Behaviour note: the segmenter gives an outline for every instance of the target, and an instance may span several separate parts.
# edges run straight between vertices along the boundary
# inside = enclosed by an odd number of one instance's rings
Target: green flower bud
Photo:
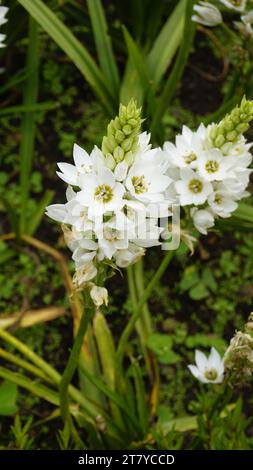
[[[122,147],[118,146],[114,149],[113,154],[113,156],[116,162],[118,163],[124,159],[124,151]]]
[[[131,134],[133,130],[131,126],[128,124],[123,127],[123,131],[125,135],[129,135]]]
[[[126,159],[129,166],[134,162],[134,154],[138,151],[139,143],[138,137],[141,131],[141,126],[142,120],[140,115],[141,109],[137,107],[136,102],[132,99],[127,106],[120,104],[119,111],[119,115],[115,119],[110,122],[107,128],[107,135],[103,137],[102,146],[102,151],[106,158],[106,162],[108,162],[108,167],[112,169],[112,158],[116,164]]]
[[[111,156],[113,155],[108,154],[105,160],[106,165],[110,170],[114,170],[114,169],[116,165],[115,159]]]
[[[225,155],[229,148],[231,148],[231,144],[235,144],[240,138],[243,133],[247,131],[250,122],[253,118],[253,101],[250,101],[243,97],[241,104],[231,111],[231,113],[226,115],[221,122],[210,129],[208,146],[210,145],[221,149]],[[229,146],[226,144],[230,144]]]
[[[122,130],[117,130],[115,134],[115,138],[118,143],[124,142],[122,141],[125,139],[125,135],[124,132],[120,131]]]

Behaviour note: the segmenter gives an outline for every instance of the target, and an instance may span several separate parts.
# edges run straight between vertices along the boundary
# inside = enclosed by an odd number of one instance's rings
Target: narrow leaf
[[[114,99],[109,85],[106,81],[104,76],[101,72],[88,51],[63,23],[43,1],[39,0],[18,0],[20,4],[24,7],[67,55],[81,72],[99,98],[109,114],[113,116],[117,108],[118,104]]]
[[[182,38],[184,23],[184,18],[185,0],[180,0],[172,13],[164,25],[156,39],[151,50],[148,55],[146,62],[150,78],[152,79],[155,87],[158,85],[162,77],[168,68],[180,44]]]
[[[91,21],[94,36],[95,40],[98,57],[101,68],[107,80],[110,85],[111,89],[114,93],[116,99],[118,99],[119,83],[120,83],[118,70],[115,58],[113,51],[110,37],[108,33],[108,27],[104,11],[102,4],[100,0],[87,0],[87,4]]]

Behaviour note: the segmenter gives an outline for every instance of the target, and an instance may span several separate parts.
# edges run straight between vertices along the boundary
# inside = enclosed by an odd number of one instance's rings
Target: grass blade
[[[156,39],[151,50],[148,55],[146,62],[149,75],[153,82],[155,88],[156,88],[171,62],[180,44],[182,38],[184,23],[185,0],[180,0],[172,13],[169,17]]]
[[[54,109],[58,107],[58,103],[54,102],[45,102],[43,103],[39,103],[27,105],[18,105],[1,109],[0,110],[0,116],[8,115],[13,114],[27,113],[31,113],[50,110]]]
[[[18,0],[20,4],[24,7],[67,55],[81,72],[94,91],[109,114],[114,115],[117,110],[118,104],[117,100],[115,100],[110,89],[110,85],[106,81],[104,76],[101,72],[88,51],[54,13],[40,0]]]
[[[94,36],[95,40],[98,57],[101,69],[115,95],[115,97],[118,101],[119,86],[120,82],[118,70],[115,58],[113,51],[110,37],[108,33],[108,27],[104,11],[102,4],[100,0],[87,0],[87,4],[92,26]]]
[[[41,200],[38,204],[36,208],[36,213],[32,216],[29,224],[27,228],[27,234],[32,235],[35,233],[44,215],[46,206],[49,205],[52,200],[54,195],[54,191],[48,190],[47,190]]]
[[[128,31],[125,26],[122,26],[123,32],[124,37],[128,51],[129,57],[136,70],[140,80],[143,91],[144,96],[146,95],[150,87],[150,82],[149,78],[145,64],[144,59],[140,50],[137,44],[133,39]]]

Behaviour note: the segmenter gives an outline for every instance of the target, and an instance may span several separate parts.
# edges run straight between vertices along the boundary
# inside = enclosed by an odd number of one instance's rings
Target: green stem
[[[137,298],[142,296],[145,290],[144,283],[144,260],[141,258],[136,265],[133,266],[134,269],[136,282],[137,292],[138,293]],[[144,321],[146,333],[151,335],[152,329],[152,321],[147,303],[145,302],[143,306],[143,313],[142,317]]]
[[[60,398],[60,407],[63,421],[65,422],[69,415],[68,392],[68,388],[71,381],[78,365],[79,358],[83,342],[84,336],[86,332],[88,326],[94,314],[94,309],[90,305],[82,315],[79,326],[69,358],[61,380],[59,388]]]
[[[174,251],[168,251],[158,269],[152,279],[149,283],[142,295],[135,309],[133,314],[125,328],[120,338],[117,351],[117,357],[118,365],[120,368],[127,343],[127,342],[135,326],[136,322],[139,318],[142,312],[143,305],[147,302],[154,288],[162,276],[174,255]]]
[[[230,39],[230,40],[238,42],[239,38],[237,34],[229,27],[228,26],[226,23],[222,22],[221,25],[222,28],[227,35]]]

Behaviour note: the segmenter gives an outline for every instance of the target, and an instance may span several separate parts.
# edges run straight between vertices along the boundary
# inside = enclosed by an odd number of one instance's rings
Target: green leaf
[[[88,51],[62,22],[45,3],[40,0],[18,0],[20,4],[24,7],[67,55],[81,72],[94,91],[97,95],[107,111],[110,115],[114,115],[118,106],[118,102],[115,101],[110,86],[106,81],[104,76],[101,72]]]
[[[137,44],[133,39],[128,31],[125,26],[122,26],[124,37],[127,47],[130,61],[131,61],[138,75],[142,89],[144,97],[149,93],[151,93],[150,87],[151,83],[148,74],[143,55]]]
[[[188,266],[184,271],[183,275],[179,284],[181,290],[185,291],[196,285],[199,281],[199,275],[196,266],[192,265],[190,266]]]
[[[172,13],[164,25],[156,39],[151,50],[148,55],[146,62],[150,78],[152,79],[155,87],[157,87],[162,77],[168,68],[180,44],[183,32],[184,20],[185,0],[180,0]]]
[[[205,268],[202,274],[202,275],[201,279],[205,286],[213,292],[216,292],[218,288],[217,282],[216,281],[210,269],[209,268]]]
[[[145,387],[143,379],[141,370],[136,360],[132,358],[132,363],[131,365],[134,379],[136,395],[137,405],[138,416],[141,428],[144,436],[146,435],[148,428],[148,421],[149,415],[148,408],[146,400]]]
[[[44,195],[37,205],[35,214],[33,214],[29,223],[28,224],[27,228],[27,232],[29,235],[33,235],[36,231],[44,215],[45,211],[45,207],[50,204],[54,195],[54,192],[50,190],[46,190],[45,194]]]
[[[9,107],[4,108],[0,110],[0,116],[14,114],[37,112],[45,111],[57,108],[59,106],[58,103],[54,102],[43,102],[45,103],[28,104],[24,105],[20,105]]]
[[[224,352],[227,346],[225,341],[220,338],[214,336],[214,335],[196,334],[195,335],[191,335],[189,336],[185,339],[185,343],[186,347],[190,349],[194,349],[199,347],[208,348],[213,346],[219,351],[220,351]]]
[[[0,386],[0,415],[2,415],[7,416],[12,415],[17,412],[18,408],[16,404],[18,393],[18,389],[17,385],[7,380],[4,380]]]
[[[115,97],[118,101],[118,95],[120,79],[116,62],[112,47],[110,36],[108,34],[108,27],[104,11],[102,4],[100,0],[87,0],[87,4],[92,25],[92,27],[96,45],[96,48],[101,68],[109,84],[115,95]]]
[[[240,203],[238,208],[233,214],[233,216],[244,221],[247,221],[253,223],[253,207],[249,205],[244,203]]]
[[[146,344],[147,344],[148,348],[152,350],[157,357],[159,362],[165,364],[173,364],[179,361],[180,360],[180,356],[173,351],[172,348],[172,343],[173,341],[171,336],[166,335],[164,334],[154,333],[149,336]]]
[[[201,282],[195,286],[191,288],[189,292],[189,296],[194,300],[200,300],[205,298],[209,296],[210,294],[205,285]]]
[[[125,69],[121,86],[120,91],[120,102],[126,106],[132,98],[138,102],[138,106],[142,106],[143,102],[143,91],[138,73],[132,61],[128,59]]]
[[[173,430],[175,431],[182,432],[186,432],[191,430],[195,430],[198,428],[197,417],[195,416],[186,416],[188,417],[184,417],[170,420],[165,422],[159,423],[158,424],[159,429],[166,435],[169,432]]]

